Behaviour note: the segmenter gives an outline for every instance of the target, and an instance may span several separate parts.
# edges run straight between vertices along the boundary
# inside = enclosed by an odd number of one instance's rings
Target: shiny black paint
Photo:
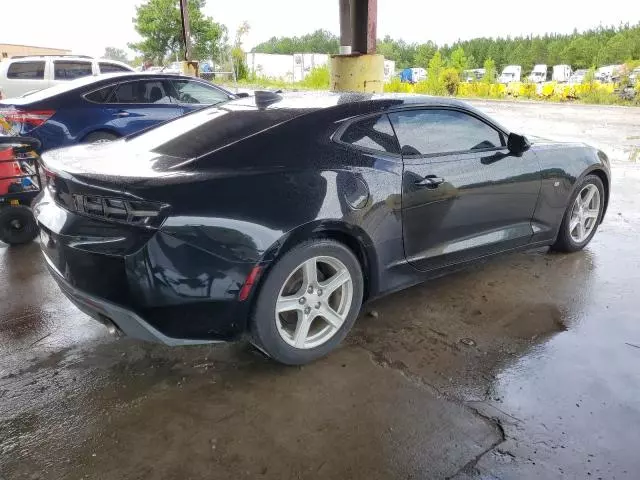
[[[405,108],[442,106],[466,110],[494,124],[491,120],[465,104],[450,100],[387,96],[377,99],[355,95],[328,95],[286,99],[265,109],[275,123],[258,132],[248,125],[251,135],[243,140],[208,147],[206,137],[198,137],[198,156],[181,155],[181,143],[186,151],[195,148],[187,132],[172,141],[170,152],[164,146],[135,149],[145,142],[120,141],[108,146],[76,147],[44,155],[45,165],[55,178],[36,206],[36,217],[55,245],[43,248],[61,274],[73,285],[134,310],[171,338],[230,339],[244,332],[255,292],[276,259],[291,247],[310,238],[329,237],[343,242],[355,251],[364,268],[367,298],[372,298],[444,273],[491,254],[552,243],[576,180],[594,169],[609,177],[607,158],[591,147],[534,141],[530,149],[519,157],[506,150],[456,155],[455,159],[403,159],[400,155],[360,150],[333,140],[344,124],[362,116]],[[84,217],[54,198],[60,192],[106,195],[160,202],[170,206],[160,230],[113,224]],[[233,114],[239,129],[243,110],[262,121],[263,115],[242,98],[221,110],[210,128],[223,124],[225,116]],[[251,269],[258,264],[263,270],[247,302],[238,302],[238,294]],[[413,189],[415,179],[430,175],[441,177],[445,182],[433,189]],[[184,119],[173,122],[180,132]]]

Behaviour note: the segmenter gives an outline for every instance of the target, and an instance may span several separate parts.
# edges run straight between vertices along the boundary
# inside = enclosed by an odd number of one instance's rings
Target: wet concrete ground
[[[46,272],[36,243],[22,248],[0,248],[0,479],[38,479],[361,478],[365,479],[428,478],[547,478],[637,479],[640,468],[640,295],[640,254],[636,245],[640,226],[640,165],[615,163],[613,193],[607,218],[587,250],[569,256],[536,252],[507,256],[385,298],[372,305],[378,317],[362,315],[345,345],[325,360],[298,369],[273,364],[245,344],[172,349],[128,340],[115,340],[62,297]],[[527,104],[486,104],[507,126],[520,122],[552,130]],[[619,128],[595,139],[599,144],[621,145]],[[571,129],[595,128],[579,110]],[[630,119],[640,133],[640,110],[628,110]],[[597,123],[611,113],[603,108],[592,120]]]

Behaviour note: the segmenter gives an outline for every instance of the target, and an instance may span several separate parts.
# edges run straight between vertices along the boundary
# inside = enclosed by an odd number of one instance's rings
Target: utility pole
[[[190,62],[192,57],[191,52],[190,29],[189,16],[187,4],[187,0],[180,0],[180,7],[182,23],[182,33],[185,49],[184,53],[185,57],[184,59],[186,62]]]
[[[199,75],[198,62],[193,62],[192,60],[191,39],[188,6],[188,0],[179,0],[180,11],[182,22],[182,35],[184,43],[184,62],[182,62],[182,70],[183,74],[190,75],[196,77]]]

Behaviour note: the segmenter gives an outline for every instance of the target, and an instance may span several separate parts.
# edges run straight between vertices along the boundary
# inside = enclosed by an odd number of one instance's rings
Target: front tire
[[[553,250],[570,253],[582,250],[593,238],[602,219],[605,204],[604,187],[601,179],[595,175],[587,175],[576,188],[571,198],[561,224],[556,241],[552,247]]]
[[[349,248],[338,242],[323,239],[305,242],[286,253],[270,270],[259,291],[250,325],[251,340],[254,345],[278,362],[289,365],[299,365],[311,362],[328,354],[342,341],[352,327],[361,307],[363,295],[363,276],[359,261]]]

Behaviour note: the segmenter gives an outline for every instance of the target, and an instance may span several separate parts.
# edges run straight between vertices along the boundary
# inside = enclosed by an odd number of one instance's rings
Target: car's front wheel
[[[592,239],[602,218],[605,200],[603,183],[600,178],[594,175],[587,175],[576,188],[567,208],[555,243],[552,248],[557,251],[574,252],[583,249]]]
[[[340,243],[330,240],[321,239],[303,243],[285,254],[269,272],[259,291],[251,324],[251,337],[254,344],[272,358],[284,364],[299,365],[313,361],[327,354],[339,344],[351,328],[360,310],[363,296],[363,276],[359,261],[350,249]]]

